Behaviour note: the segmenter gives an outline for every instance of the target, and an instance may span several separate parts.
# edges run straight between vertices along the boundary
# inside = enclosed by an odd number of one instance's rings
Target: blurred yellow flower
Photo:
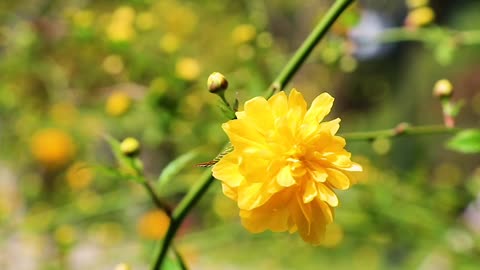
[[[406,0],[406,3],[407,7],[411,9],[420,7],[425,6],[429,4],[429,0]]]
[[[124,263],[119,263],[121,264],[117,264],[114,269],[115,270],[130,270],[132,269],[128,264]]]
[[[56,229],[54,233],[54,237],[56,241],[60,244],[65,245],[69,245],[73,243],[76,240],[77,236],[77,232],[75,228],[73,226],[69,225],[62,225]]]
[[[34,158],[48,169],[55,169],[61,167],[69,162],[75,154],[76,148],[73,140],[71,136],[62,130],[51,128],[43,129],[37,132],[32,136],[30,148]]]
[[[195,80],[199,75],[201,70],[200,65],[196,59],[190,58],[185,57],[178,60],[176,64],[176,75],[180,78],[189,81]]]
[[[243,25],[239,25],[233,29],[232,34],[232,39],[235,44],[241,44],[249,42],[253,40],[256,36],[256,30],[254,26],[249,24],[241,24]]]
[[[76,25],[74,26],[85,28],[91,27],[94,21],[94,14],[92,11],[88,10],[79,10],[78,12],[74,13],[73,18],[73,23]]]
[[[149,212],[148,212],[141,217],[138,223],[138,231],[141,236],[147,239],[162,239],[166,233],[170,223],[170,219],[165,212],[158,210],[154,210]]]
[[[101,207],[103,198],[98,194],[94,192],[86,190],[88,191],[78,192],[77,192],[76,196],[75,205],[78,210],[82,213],[89,214],[91,214],[98,210]]]
[[[167,33],[160,39],[159,44],[160,49],[167,53],[172,53],[178,50],[179,46],[180,48],[181,41],[176,35],[171,33]]]
[[[79,190],[85,188],[89,186],[93,179],[94,174],[92,169],[84,162],[75,162],[75,163],[71,165],[68,169],[66,173],[66,179],[69,186],[74,190]]]
[[[140,12],[136,19],[136,24],[139,29],[142,30],[146,31],[152,29],[155,23],[155,18],[153,13],[151,12],[142,12],[141,14]]]
[[[76,116],[77,116],[77,109],[73,103],[66,101],[65,101],[51,105],[49,113],[54,121],[60,124],[67,125],[74,125]]]
[[[198,18],[194,10],[189,7],[185,5],[180,5],[179,1],[175,1],[170,4],[166,3],[162,5],[164,5],[163,13],[161,17],[162,21],[163,30],[166,31],[172,32],[181,36],[185,36],[193,32],[197,26]],[[165,1],[157,1],[161,3]]]
[[[133,24],[135,19],[136,13],[132,7],[128,6],[121,6],[114,11],[110,22],[107,26],[106,31],[107,36],[110,40],[115,41],[130,41],[135,37],[136,33]]]
[[[113,222],[103,222],[101,223],[97,222],[90,225],[87,232],[89,238],[94,240],[98,243],[105,246],[115,246],[119,244],[124,238],[124,229],[119,223]]]
[[[120,74],[124,69],[124,63],[122,57],[114,54],[115,55],[109,55],[103,60],[102,64],[103,70],[109,74],[114,75]]]
[[[435,14],[433,10],[430,7],[426,6],[427,7],[422,7],[414,9],[408,13],[406,20],[405,18],[405,23],[407,26],[414,27],[420,27],[432,23],[435,18]]]
[[[114,91],[108,98],[105,106],[105,110],[108,115],[115,116],[120,116],[124,114],[130,109],[132,101],[130,96],[124,92],[122,91]]]
[[[236,113],[237,119],[229,121],[222,126],[235,149],[222,158],[213,168],[213,176],[221,181],[224,194],[231,199],[237,201],[243,225],[250,231],[256,233],[264,230],[298,232],[305,241],[315,245],[319,245],[324,237],[326,225],[333,221],[334,207],[338,206],[338,199],[333,189],[349,189],[351,182],[347,174],[352,171],[361,171],[362,167],[350,160],[351,154],[344,149],[345,139],[335,135],[339,127],[340,118],[325,122],[321,122],[329,112],[333,104],[333,99],[327,92],[319,95],[308,110],[302,94],[293,88],[288,98],[283,91],[266,100],[262,97],[256,97],[246,102],[242,111]]]

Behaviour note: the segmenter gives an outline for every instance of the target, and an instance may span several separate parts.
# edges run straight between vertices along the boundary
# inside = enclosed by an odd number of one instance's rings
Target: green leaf
[[[158,190],[162,190],[179,172],[189,164],[190,164],[193,159],[198,155],[198,151],[196,150],[192,150],[182,155],[181,155],[172,161],[164,168],[159,176],[157,186]]]
[[[472,153],[480,153],[480,129],[469,129],[467,130],[461,131],[454,136],[453,138],[448,141],[447,146],[449,149],[463,153],[471,154]]]
[[[223,115],[224,116],[228,119],[232,119],[235,118],[235,112],[229,107],[223,103],[219,103],[219,105],[218,106]]]

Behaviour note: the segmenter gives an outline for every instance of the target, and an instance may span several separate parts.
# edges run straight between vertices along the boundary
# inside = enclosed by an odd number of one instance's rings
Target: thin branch
[[[304,41],[287,63],[273,82],[267,91],[267,98],[271,97],[275,92],[283,89],[307,58],[315,47],[328,31],[333,24],[337,19],[354,0],[337,0],[327,12],[320,22],[316,26],[310,34]]]
[[[162,200],[155,192],[151,184],[148,180],[144,180],[146,181],[143,181],[143,185],[149,194],[156,207],[162,210],[166,213],[168,217],[172,218],[172,209],[169,204]]]

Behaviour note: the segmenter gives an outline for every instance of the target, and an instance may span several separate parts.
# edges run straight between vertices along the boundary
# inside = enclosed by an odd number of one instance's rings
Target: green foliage
[[[192,160],[198,157],[199,151],[194,149],[186,153],[179,156],[166,165],[162,170],[162,171],[158,178],[157,182],[157,190],[161,191],[166,187],[171,184],[174,179],[181,171],[183,169],[188,166],[192,166]]]
[[[469,154],[480,153],[480,129],[470,129],[464,130],[459,132],[452,138],[448,141],[447,146],[450,149],[459,152]]]

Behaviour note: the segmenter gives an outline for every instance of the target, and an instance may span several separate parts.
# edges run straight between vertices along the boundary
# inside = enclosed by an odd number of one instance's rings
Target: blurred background
[[[229,80],[228,99],[238,98],[241,104],[249,98],[262,94],[295,50],[333,2],[325,0],[220,1],[140,0],[95,1],[83,0],[19,0],[0,3],[0,270],[113,269],[120,263],[127,263],[134,269],[148,269],[156,242],[163,237],[169,221],[163,212],[157,211],[142,186],[113,174],[116,163],[104,136],[109,135],[120,140],[131,135],[142,143],[141,157],[148,177],[154,181],[158,193],[174,206],[204,171],[193,165],[213,159],[227,139],[220,126],[226,119],[219,111],[219,98],[207,92],[206,79],[214,70],[223,73]],[[338,269],[477,269],[480,259],[480,161],[479,155],[460,154],[444,148],[448,134],[347,143],[347,148],[366,171],[359,176],[359,183],[346,192],[339,192],[341,204],[336,213],[336,223],[330,226],[323,247],[313,247],[303,242],[297,234],[279,233],[250,234],[240,226],[236,204],[223,196],[219,183],[215,183],[187,219],[177,238],[178,247],[191,269],[315,269],[331,267]],[[391,128],[404,121],[417,125],[442,124],[441,103],[431,95],[433,86],[438,79],[448,78],[454,86],[453,99],[465,101],[457,120],[459,127],[478,127],[480,123],[480,1],[360,0],[344,13],[289,85],[300,90],[309,101],[325,90],[336,98],[331,118],[342,117],[341,132],[362,131]],[[156,181],[163,168],[180,155],[184,160],[175,166],[167,182]],[[171,262],[168,269],[179,269]]]

